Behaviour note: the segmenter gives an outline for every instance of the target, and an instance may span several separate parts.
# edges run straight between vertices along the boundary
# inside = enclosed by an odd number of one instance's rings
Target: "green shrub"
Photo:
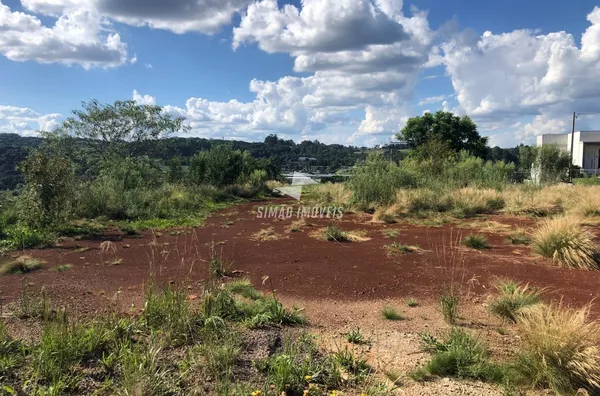
[[[518,244],[527,245],[531,243],[531,238],[529,235],[522,231],[514,231],[509,234],[506,239],[509,243],[514,244]]]
[[[0,241],[0,249],[4,248],[9,250],[16,249],[41,248],[52,246],[55,242],[57,236],[52,232],[45,229],[39,229],[31,228],[24,224],[17,224],[6,229],[5,231],[6,239]]]
[[[463,245],[470,248],[479,250],[483,249],[487,249],[490,247],[486,237],[482,235],[480,235],[470,234],[465,237],[462,242]]]
[[[572,182],[576,185],[591,186],[596,186],[600,185],[600,178],[598,177],[585,177],[581,178],[574,178]]]

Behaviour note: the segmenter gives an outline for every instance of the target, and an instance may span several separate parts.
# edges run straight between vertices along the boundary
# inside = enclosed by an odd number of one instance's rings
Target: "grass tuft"
[[[509,243],[517,245],[527,245],[531,243],[531,238],[528,234],[523,231],[514,231],[507,235],[506,239]]]
[[[491,313],[503,319],[512,321],[516,323],[520,312],[525,308],[540,303],[540,292],[535,289],[529,288],[528,284],[522,285],[511,280],[498,280],[494,286],[498,292],[498,296],[489,304],[488,308]]]
[[[345,242],[350,242],[350,237],[349,239],[348,233],[340,229],[338,226],[331,224],[326,227],[325,232],[325,236],[326,240],[330,241]]]
[[[600,323],[588,321],[590,305],[579,309],[566,308],[560,304],[546,305],[539,304],[525,309],[520,316],[518,322],[518,327],[522,342],[521,352],[517,360],[516,367],[522,378],[533,386],[540,387],[548,387],[558,394],[572,394],[579,388],[585,388],[595,394],[600,390],[600,349],[597,344],[600,337]]]
[[[461,300],[459,291],[457,291],[455,287],[451,287],[440,296],[439,299],[440,309],[446,322],[453,325],[455,324],[458,318],[460,305]]]
[[[23,255],[13,259],[9,260],[0,266],[0,274],[4,275],[7,274],[17,274],[28,273],[39,269],[42,267],[43,261],[39,259],[32,257],[28,255]]]
[[[470,234],[463,239],[462,244],[467,247],[478,250],[487,249],[490,247],[488,242],[485,236],[476,234]]]
[[[593,239],[593,235],[582,227],[579,220],[573,217],[564,216],[546,220],[534,233],[532,249],[534,252],[551,259],[559,266],[573,268],[589,270],[598,269],[600,262],[600,251]]]
[[[389,306],[385,306],[382,310],[382,314],[384,318],[388,320],[395,321],[405,320],[406,318],[402,313],[398,311],[393,307]]]
[[[359,327],[356,328],[351,330],[347,333],[345,334],[346,338],[346,340],[350,343],[359,345],[364,344],[368,344],[368,341],[364,336]]]

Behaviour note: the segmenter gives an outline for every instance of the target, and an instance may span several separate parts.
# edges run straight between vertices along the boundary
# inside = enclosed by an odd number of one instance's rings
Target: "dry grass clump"
[[[471,217],[478,214],[483,214],[492,213],[503,208],[505,204],[504,198],[500,192],[492,189],[479,189],[468,187],[453,191],[450,195],[451,200],[454,204],[454,213],[460,217]]]
[[[340,207],[348,207],[353,193],[342,183],[326,183],[324,184],[319,184],[311,185],[306,187],[307,193],[305,199],[312,204],[316,204]]]
[[[574,217],[564,216],[546,220],[534,233],[533,238],[532,249],[534,252],[551,259],[560,266],[572,268],[591,270],[599,268],[600,258],[600,251],[593,239],[593,234],[586,230],[581,225],[580,220]]]
[[[263,229],[253,234],[251,238],[254,240],[262,241],[266,241],[277,240],[283,238],[283,235],[280,234],[275,231],[273,227],[268,227],[270,228]]]
[[[388,224],[393,224],[397,222],[396,220],[395,207],[378,207],[373,215],[372,220],[374,222]]]
[[[32,272],[32,271],[40,269],[42,267],[43,261],[28,255],[23,255],[13,259],[7,261],[0,266],[0,274],[4,275],[7,274],[15,274]]]
[[[588,321],[590,306],[575,309],[564,307],[560,304],[546,305],[539,304],[523,310],[519,316],[518,325],[519,331],[522,341],[522,351],[517,360],[516,368],[525,380],[530,381],[532,386],[543,387],[548,387],[558,394],[568,394],[573,393],[579,388],[583,387],[595,393],[600,390],[600,349],[598,345],[600,338],[600,323]]]
[[[503,195],[505,202],[505,206],[504,211],[512,214],[521,215],[530,215],[538,217],[543,217],[563,212],[563,207],[562,205],[564,198],[557,195],[555,190],[551,190],[551,187],[541,188],[529,185],[518,185],[520,186],[509,187],[503,191]]]
[[[584,217],[596,217],[600,216],[600,186],[578,186],[574,188],[576,188],[578,195],[578,202],[574,205],[573,212],[577,215]]]

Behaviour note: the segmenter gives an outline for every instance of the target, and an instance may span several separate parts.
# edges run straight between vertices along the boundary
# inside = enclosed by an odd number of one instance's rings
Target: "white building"
[[[589,173],[598,174],[600,167],[600,131],[575,131],[573,139],[573,164],[580,167]],[[571,133],[566,134],[546,134],[537,137],[537,146],[549,145],[553,144],[571,153],[571,142],[572,140]]]

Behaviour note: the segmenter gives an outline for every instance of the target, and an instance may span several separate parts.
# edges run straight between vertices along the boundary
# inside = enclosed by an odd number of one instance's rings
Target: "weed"
[[[42,267],[43,261],[39,259],[27,255],[23,255],[13,259],[9,260],[0,266],[0,274],[15,274],[28,273],[39,269]]]
[[[345,333],[346,339],[349,343],[361,345],[359,344],[367,344],[369,340],[365,338],[360,329],[361,328],[356,328],[351,330],[347,333],[346,334]]]
[[[393,307],[389,306],[385,306],[382,310],[382,314],[384,318],[388,320],[395,321],[405,320],[406,318],[402,313],[398,311]]]
[[[486,345],[481,341],[473,337],[463,330],[453,328],[444,342],[439,342],[435,341],[435,345],[430,343],[430,347],[429,351],[434,353],[432,360],[425,366],[420,374],[423,377],[431,375],[446,377],[452,376],[462,378],[482,379],[492,381],[498,381],[502,379],[504,375],[502,367],[489,363],[489,352]]]
[[[441,311],[446,322],[450,324],[455,324],[459,314],[460,302],[461,301],[460,294],[456,287],[450,287],[440,296],[439,301]]]
[[[488,242],[487,240],[483,235],[469,234],[463,239],[462,244],[467,247],[480,250],[483,249],[487,249],[490,247]]]
[[[497,328],[497,331],[499,334],[504,336],[507,335],[507,332],[505,328]]]
[[[334,353],[334,357],[341,366],[350,373],[356,376],[366,376],[370,372],[371,368],[367,363],[366,360],[359,356],[356,356],[347,346],[344,349]]]
[[[338,226],[331,224],[326,227],[325,232],[325,239],[329,241],[345,242],[349,242],[350,240],[349,236],[348,236],[347,232],[341,230]]]
[[[503,319],[509,320],[516,323],[520,312],[525,308],[540,303],[540,292],[535,289],[529,288],[528,284],[522,285],[510,280],[499,280],[494,285],[499,295],[489,303],[488,309],[491,313]]]
[[[557,265],[566,267],[590,270],[599,268],[600,260],[600,251],[593,239],[593,235],[588,231],[582,228],[580,222],[575,218],[565,216],[547,220],[534,232],[532,250],[536,253],[553,260]]]
[[[412,308],[416,307],[420,305],[419,303],[416,299],[410,298],[407,302],[407,306],[411,307]]]

